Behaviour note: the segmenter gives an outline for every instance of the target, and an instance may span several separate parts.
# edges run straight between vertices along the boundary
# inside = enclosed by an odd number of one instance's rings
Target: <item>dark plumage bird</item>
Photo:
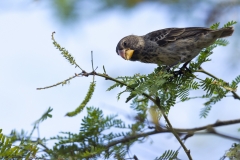
[[[143,36],[130,35],[121,39],[117,45],[116,50],[117,54],[121,56],[124,60],[139,61],[145,63],[153,63],[161,65],[173,66],[179,63],[187,62],[192,60],[193,58],[197,56],[202,49],[207,47],[215,42],[216,39],[231,36],[234,31],[232,27],[221,28],[217,30],[213,30],[209,28],[193,27],[187,28],[168,28],[151,32]]]

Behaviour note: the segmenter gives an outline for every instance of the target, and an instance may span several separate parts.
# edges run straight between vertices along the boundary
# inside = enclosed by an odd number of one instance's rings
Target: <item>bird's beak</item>
[[[126,59],[125,56],[125,49],[121,49],[123,50],[118,50],[118,54],[124,59]]]
[[[118,54],[124,59],[127,60],[131,59],[132,56],[134,52],[134,50],[128,49],[125,50],[125,49],[121,50],[118,50]]]

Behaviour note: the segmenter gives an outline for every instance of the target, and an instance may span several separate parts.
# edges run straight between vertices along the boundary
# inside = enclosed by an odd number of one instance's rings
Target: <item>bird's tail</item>
[[[227,28],[222,28],[218,30],[223,32],[222,33],[219,38],[228,37],[226,36],[231,36],[234,31],[233,27],[225,27]]]

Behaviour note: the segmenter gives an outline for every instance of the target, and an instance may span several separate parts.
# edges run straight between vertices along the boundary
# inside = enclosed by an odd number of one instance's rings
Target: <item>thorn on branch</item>
[[[183,141],[187,141],[186,140],[194,135],[194,132],[190,132],[186,134],[182,139]]]
[[[93,51],[91,51],[91,57],[92,69],[94,71],[93,58]]]
[[[133,157],[134,160],[138,160],[137,156],[135,154]]]

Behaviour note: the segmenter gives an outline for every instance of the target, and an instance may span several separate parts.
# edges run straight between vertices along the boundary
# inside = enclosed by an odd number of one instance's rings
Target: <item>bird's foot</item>
[[[169,65],[165,66],[167,68],[165,68],[167,72],[171,72],[171,68],[175,66],[176,65]]]
[[[185,73],[192,73],[191,70],[186,66],[188,65],[190,61],[189,61],[185,63],[184,63],[182,67],[177,71],[174,71],[174,76],[183,75]]]

